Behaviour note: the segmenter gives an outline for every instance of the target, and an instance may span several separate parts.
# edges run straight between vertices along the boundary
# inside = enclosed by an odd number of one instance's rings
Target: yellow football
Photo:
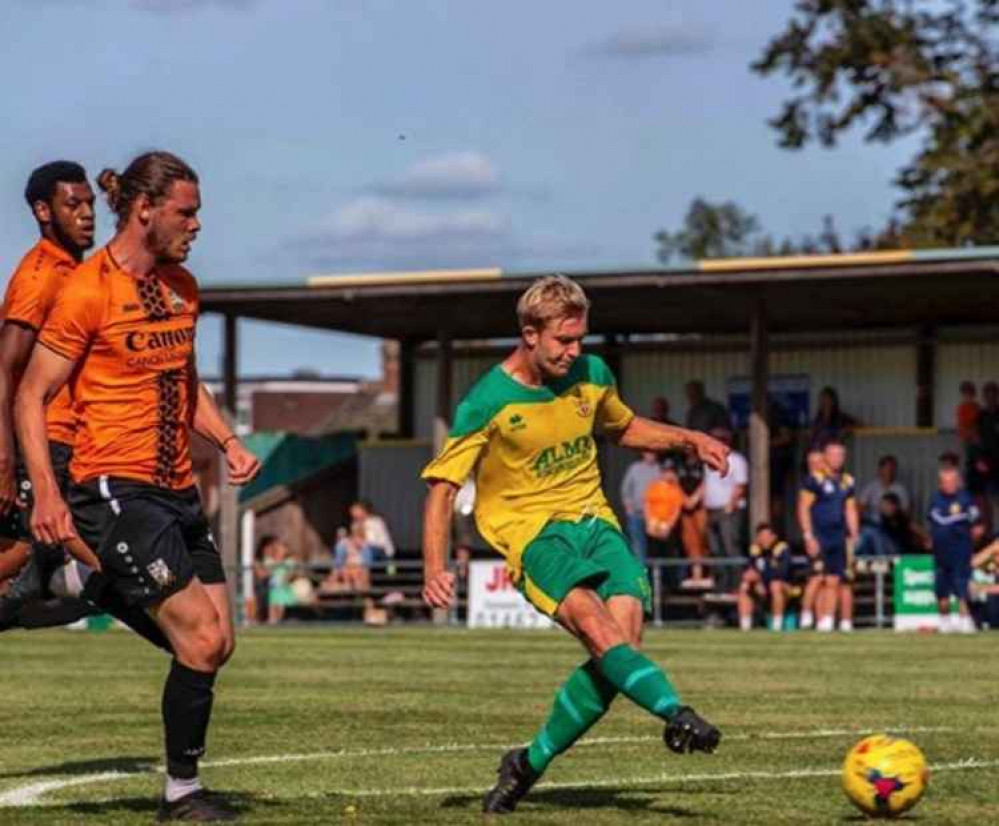
[[[867,737],[854,746],[848,754],[843,766],[842,779],[845,793],[860,810],[872,817],[891,818],[910,810],[922,797],[929,781],[929,770],[922,752],[909,741],[882,734]]]

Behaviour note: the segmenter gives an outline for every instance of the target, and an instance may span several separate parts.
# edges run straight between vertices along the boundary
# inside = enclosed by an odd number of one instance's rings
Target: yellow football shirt
[[[422,471],[424,480],[444,480],[460,486],[474,472],[477,492],[474,516],[481,535],[506,558],[513,581],[519,581],[523,551],[549,521],[577,521],[589,517],[600,517],[617,526],[617,520],[602,491],[594,431],[623,432],[635,415],[618,397],[613,375],[603,360],[593,355],[581,355],[566,376],[537,388],[522,385],[497,364],[483,376],[457,407],[454,424],[441,453]]]

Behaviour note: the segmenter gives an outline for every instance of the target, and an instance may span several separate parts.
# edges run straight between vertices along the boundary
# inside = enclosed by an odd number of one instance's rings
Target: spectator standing
[[[790,552],[786,543],[782,541],[767,522],[757,525],[755,541],[749,550],[749,559],[743,572],[738,594],[738,610],[741,630],[748,631],[752,629],[755,599],[759,599],[769,606],[771,615],[771,630],[782,631],[787,594],[787,588],[790,572]]]
[[[768,426],[770,433],[770,484],[771,514],[774,525],[779,528],[783,524],[785,509],[785,497],[788,479],[794,463],[794,434],[788,421],[785,410],[774,397],[770,396],[768,400]]]
[[[703,381],[694,380],[687,383],[685,390],[688,402],[688,408],[685,421],[688,429],[709,433],[717,429],[731,431],[731,420],[727,408],[720,403],[707,397]]]
[[[657,396],[652,401],[650,418],[654,421],[670,426],[678,426],[678,422],[674,421],[671,416],[671,404],[665,396]],[[671,460],[677,468],[684,461],[685,453],[681,450],[668,450],[657,453],[660,463]]]
[[[351,523],[360,523],[363,527],[366,542],[370,545],[373,551],[375,561],[392,560],[395,556],[395,548],[391,534],[384,519],[376,513],[371,503],[365,500],[359,500],[350,507]]]
[[[980,406],[977,400],[977,390],[974,382],[966,380],[959,385],[959,402],[956,409],[956,424],[958,437],[964,446],[968,447],[978,444],[978,422],[981,410]]]
[[[648,553],[645,512],[645,498],[648,487],[660,477],[661,471],[656,452],[650,451],[642,451],[639,459],[630,464],[621,483],[621,497],[626,516],[626,526],[632,551],[637,559],[644,563]]]
[[[979,455],[977,467],[983,481],[984,507],[980,511],[985,530],[990,534],[993,529],[993,499],[999,492],[999,386],[991,380],[983,386],[983,397],[984,405],[979,414],[978,423]]]
[[[714,586],[713,578],[705,575],[704,566],[700,563],[708,554],[708,516],[704,501],[705,473],[703,464],[692,454],[686,454],[683,458],[683,462],[678,468],[678,480],[683,496],[683,506],[681,516],[681,540],[685,556],[692,562],[688,578],[681,583],[682,588],[710,588]]]
[[[944,633],[956,632],[971,633],[976,630],[970,615],[968,600],[974,541],[981,536],[980,513],[969,492],[963,488],[960,471],[952,466],[940,467],[938,475],[938,490],[931,499],[928,511],[935,565],[935,589],[940,617],[940,630]],[[958,600],[959,617],[953,622],[950,613],[950,601],[952,596]]]
[[[860,426],[859,421],[842,410],[837,392],[834,388],[827,386],[821,390],[818,399],[818,410],[811,426],[809,442],[810,447],[817,447],[821,449],[831,441],[841,442],[854,429]]]
[[[682,510],[683,496],[679,483],[676,469],[672,462],[665,462],[660,467],[660,476],[647,487],[644,508],[649,555],[660,559],[679,557],[680,547],[676,527]],[[668,567],[665,572],[668,587],[675,588],[679,580],[679,567]]]
[[[812,570],[803,599],[801,628],[810,628],[814,623],[819,631],[828,632],[834,630],[836,609],[841,584],[847,576],[853,546],[859,537],[859,516],[856,502],[854,479],[845,471],[846,447],[836,440],[828,443],[823,451],[822,464],[815,463],[817,469],[806,478],[799,495],[798,516],[806,551],[812,562]],[[852,631],[852,618],[844,617],[839,630]],[[817,624],[812,613],[812,605],[818,618]]]
[[[746,503],[746,493],[748,485],[748,463],[744,455],[733,449],[729,455],[729,473],[724,476],[710,468],[705,471],[704,502],[708,517],[708,538],[712,555],[716,557],[734,557],[743,555],[742,532]],[[727,428],[714,428],[710,434],[727,446],[732,446],[732,431]],[[728,591],[734,588],[734,576],[728,575],[729,569],[722,568],[715,577],[723,581]]]
[[[877,467],[877,478],[869,482],[861,491],[858,500],[862,518],[866,524],[877,525],[880,521],[880,508],[883,497],[887,494],[893,494],[904,512],[910,512],[911,497],[907,488],[897,479],[898,463],[896,456],[886,455],[879,459]]]

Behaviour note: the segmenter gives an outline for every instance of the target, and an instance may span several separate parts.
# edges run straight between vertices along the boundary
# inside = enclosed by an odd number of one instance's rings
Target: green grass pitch
[[[869,632],[837,635],[654,631],[647,635],[646,651],[670,671],[686,700],[721,727],[726,737],[718,754],[677,757],[664,750],[660,725],[622,698],[585,743],[559,759],[509,822],[582,826],[623,823],[844,823],[859,819],[841,791],[838,770],[848,748],[867,730],[904,730],[936,767],[927,796],[911,814],[913,823],[990,823],[999,805],[998,636],[930,637]],[[557,685],[583,657],[577,645],[562,632],[475,632],[413,628],[371,630],[304,627],[241,633],[235,657],[220,678],[204,776],[211,787],[228,792],[248,823],[444,824],[481,823],[480,800],[504,747],[527,740],[546,715]],[[160,692],[167,659],[126,633],[52,632],[5,634],[0,641],[0,702],[3,708],[0,778],[0,824],[148,823],[152,820],[161,784]]]

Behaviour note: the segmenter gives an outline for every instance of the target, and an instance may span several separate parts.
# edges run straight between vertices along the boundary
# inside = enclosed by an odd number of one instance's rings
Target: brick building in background
[[[288,376],[251,376],[240,378],[237,389],[236,432],[242,437],[263,444],[262,434],[322,439],[338,434],[353,434],[362,439],[376,439],[396,432],[399,379],[399,351],[396,342],[384,341],[381,347],[381,377],[371,380],[301,371]],[[316,468],[301,464],[301,475],[292,472],[268,491],[258,493],[241,503],[255,510],[265,531],[280,534],[305,558],[314,558],[328,547],[336,526],[344,523],[346,506],[356,495],[356,462],[348,468]],[[192,442],[194,469],[209,518],[214,518],[220,505],[219,489],[220,467],[217,451],[195,435]],[[220,380],[208,378],[205,383],[218,399],[222,391]],[[323,512],[322,525],[309,516]]]

